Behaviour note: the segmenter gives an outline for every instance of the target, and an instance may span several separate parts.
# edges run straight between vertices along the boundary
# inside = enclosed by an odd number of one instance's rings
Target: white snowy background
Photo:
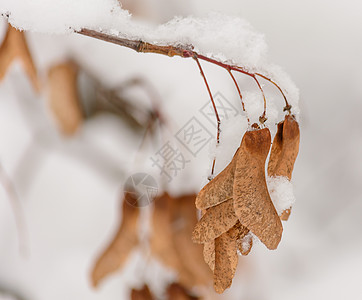
[[[204,16],[212,10],[244,18],[258,31],[264,34],[269,50],[269,60],[283,67],[300,89],[300,103],[301,145],[293,176],[296,200],[289,222],[285,223],[282,242],[276,251],[269,251],[261,244],[256,245],[249,257],[240,259],[239,268],[232,287],[220,299],[357,299],[361,297],[362,249],[361,227],[362,125],[360,117],[362,94],[361,76],[362,59],[361,16],[362,4],[358,1],[311,1],[295,2],[278,0],[274,1],[205,1],[154,1],[148,0],[139,15],[158,22],[166,21],[175,15],[187,15]],[[89,274],[93,261],[112,236],[119,222],[121,188],[133,161],[132,157],[139,144],[117,118],[106,116],[100,116],[88,122],[75,137],[64,139],[57,130],[46,103],[46,92],[40,96],[33,94],[32,89],[20,66],[15,64],[0,85],[0,163],[16,187],[26,220],[25,255],[19,254],[19,242],[11,205],[4,191],[0,188],[0,290],[18,294],[20,299],[46,300],[51,299],[127,299],[129,286],[138,286],[143,279],[152,281],[155,288],[165,280],[165,272],[155,265],[140,278],[139,274],[144,270],[141,259],[135,255],[125,269],[110,277],[95,291],[90,287]],[[144,76],[157,88],[164,102],[164,109],[172,120],[175,133],[193,116],[202,120],[199,110],[209,99],[195,63],[190,59],[171,58],[150,54],[139,54],[124,48],[77,35],[59,36],[32,33],[27,35],[34,60],[43,75],[49,63],[70,56],[113,86],[133,76]],[[239,103],[234,87],[226,72],[210,65],[202,64],[214,93],[218,91],[235,104]],[[186,170],[182,183],[194,172],[205,180],[210,163],[207,148],[190,162],[195,168]],[[205,118],[202,123],[214,134],[215,128]],[[283,101],[274,100],[275,107],[279,112]],[[241,84],[249,85],[242,76],[238,76]],[[4,22],[0,27],[3,36],[5,27]],[[179,187],[174,180],[175,190]]]

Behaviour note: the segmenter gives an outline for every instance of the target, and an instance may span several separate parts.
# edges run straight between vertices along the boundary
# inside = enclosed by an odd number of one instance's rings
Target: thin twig
[[[264,91],[257,78],[255,77],[257,76],[253,76],[253,77],[257,84],[262,94],[264,103],[264,109],[263,113],[259,118],[260,123],[263,124],[267,120],[266,115],[266,99]]]
[[[287,98],[280,86],[277,84],[271,79],[259,73],[255,73],[255,75],[259,76],[268,81],[277,87],[280,92],[282,95],[285,101],[286,106],[284,107],[284,111],[288,111],[290,113],[292,106],[288,103]]]
[[[239,66],[230,65],[205,56],[197,53],[193,51],[194,47],[190,45],[182,47],[182,46],[177,47],[168,45],[167,46],[157,45],[137,40],[131,40],[84,28],[76,33],[95,38],[129,48],[141,53],[155,53],[170,56],[168,57],[179,56],[183,58],[188,58],[192,57],[196,61],[207,88],[215,113],[217,121],[217,144],[219,144],[220,128],[220,121],[210,89],[202,69],[199,59],[215,64],[229,71],[232,76],[231,70],[239,72],[252,77],[256,82],[262,94],[264,101],[264,110],[262,115],[260,116],[259,121],[263,124],[266,120],[266,99],[264,91],[256,76],[259,76],[269,81],[277,87],[282,94],[286,102],[286,107],[283,109],[290,111],[291,107],[287,101],[286,97],[282,90],[276,83],[266,76],[258,73],[252,73]],[[214,158],[211,175],[214,173],[215,162],[215,158]],[[242,98],[238,85],[236,84],[240,97]],[[232,75],[235,84],[236,83],[235,79]],[[243,108],[245,112],[244,105]]]
[[[201,65],[196,54],[193,57],[197,64],[199,68],[201,76],[202,76],[211,100],[214,111],[216,117],[217,123],[217,145],[219,145],[220,141],[220,123],[221,123],[217,109],[217,108],[215,103],[210,89],[205,75],[204,73]],[[216,157],[215,156],[213,162],[212,166],[211,175],[210,177],[213,177],[214,173]]]
[[[109,42],[132,49],[138,52],[143,53],[155,53],[170,56],[179,56],[184,58],[188,58],[193,57],[197,54],[198,59],[207,61],[211,63],[215,64],[226,69],[236,71],[255,78],[256,75],[261,77],[270,82],[278,88],[286,102],[286,106],[287,110],[291,110],[291,106],[288,102],[286,96],[279,85],[271,79],[264,75],[260,73],[252,73],[241,67],[220,62],[216,60],[197,53],[193,50],[193,46],[178,47],[172,46],[153,45],[153,44],[137,40],[131,40],[111,35],[93,30],[84,28],[76,32],[83,35]]]
[[[246,113],[245,105],[243,99],[239,86],[237,82],[230,69],[227,69],[227,70],[231,77],[235,85],[239,95],[243,111]],[[247,117],[248,124],[250,124],[250,120],[248,116]]]

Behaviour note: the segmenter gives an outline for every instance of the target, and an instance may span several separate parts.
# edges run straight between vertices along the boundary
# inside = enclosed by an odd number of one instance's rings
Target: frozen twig
[[[94,38],[98,39],[132,49],[138,52],[143,53],[153,53],[165,55],[172,57],[175,56],[179,56],[183,58],[192,58],[196,57],[201,60],[204,60],[217,65],[225,69],[232,71],[236,71],[246,75],[252,77],[257,81],[256,76],[259,76],[270,82],[277,87],[283,96],[286,105],[285,110],[291,111],[291,106],[288,102],[285,94],[282,90],[280,86],[270,78],[260,73],[253,73],[248,71],[241,67],[223,63],[212,58],[199,54],[193,51],[193,45],[183,46],[185,47],[178,46],[178,47],[169,45],[165,46],[161,45],[156,45],[138,40],[132,40],[104,33],[89,29],[84,28],[77,32],[77,33]]]
[[[217,145],[219,144],[220,134],[220,120],[212,94],[199,60],[203,60],[219,66],[227,70],[231,76],[238,91],[241,101],[243,110],[245,111],[245,107],[243,102],[241,93],[238,85],[231,71],[235,71],[244,74],[253,78],[262,94],[264,103],[264,109],[262,114],[259,118],[260,123],[262,124],[267,120],[266,113],[266,97],[263,88],[258,80],[257,76],[264,78],[276,86],[283,96],[286,105],[283,109],[290,112],[291,106],[288,102],[286,97],[279,85],[271,79],[263,74],[250,72],[239,66],[236,66],[221,62],[209,57],[199,54],[193,50],[195,48],[191,45],[184,46],[157,45],[138,40],[132,40],[84,28],[77,32],[77,33],[94,38],[126,47],[141,53],[153,53],[165,55],[170,57],[177,56],[184,58],[192,58],[196,61],[210,97],[215,114],[217,123]],[[215,165],[215,158],[213,161],[210,179],[211,180],[213,176]]]

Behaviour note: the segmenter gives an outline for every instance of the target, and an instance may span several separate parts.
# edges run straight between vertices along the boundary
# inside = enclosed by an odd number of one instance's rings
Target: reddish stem
[[[204,60],[222,67],[229,70],[233,70],[255,78],[256,75],[261,77],[267,80],[277,87],[283,96],[285,100],[286,104],[285,110],[291,110],[291,106],[288,102],[286,97],[279,85],[272,80],[266,76],[259,73],[252,73],[248,71],[241,67],[227,64],[220,62],[216,60],[197,53],[194,51],[192,46],[180,47],[156,45],[149,43],[141,41],[128,39],[110,35],[104,33],[84,28],[79,31],[76,31],[77,33],[109,42],[132,49],[138,52],[145,53],[154,53],[166,55],[171,57],[174,56],[179,56],[185,58],[194,57],[196,54],[199,59]]]
[[[286,96],[280,86],[277,84],[271,79],[259,73],[255,73],[255,75],[259,76],[268,81],[278,88],[278,89],[282,95],[285,101],[286,106],[284,107],[284,111],[287,110],[290,114],[291,107],[292,107],[288,102]]]
[[[197,64],[199,68],[201,75],[203,78],[210,97],[210,99],[212,103],[214,111],[217,121],[217,145],[219,144],[220,140],[220,123],[221,123],[217,109],[210,89],[205,75],[203,71],[202,67],[198,59],[198,55],[195,53],[193,57]],[[215,164],[216,158],[214,158],[212,166],[211,174],[211,178],[214,174]]]
[[[267,120],[266,115],[266,99],[264,91],[262,87],[257,79],[255,75],[253,77],[257,84],[262,94],[264,103],[264,109],[263,113],[259,118],[260,123],[262,124]]]
[[[240,98],[243,111],[246,113],[246,111],[242,95],[238,84],[237,83],[237,82],[230,69],[228,68],[227,70],[231,77],[235,85],[238,92]],[[248,122],[250,125],[250,120],[248,116],[247,117]]]

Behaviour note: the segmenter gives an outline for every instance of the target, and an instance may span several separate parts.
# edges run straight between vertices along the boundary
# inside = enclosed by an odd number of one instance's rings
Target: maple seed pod
[[[124,198],[122,208],[123,206],[122,213],[123,215],[121,224],[112,242],[97,260],[92,272],[91,277],[93,286],[96,287],[101,280],[121,267],[126,261],[130,253],[138,245],[138,231],[139,209],[136,207],[129,205]],[[126,197],[133,197],[129,193]]]
[[[197,196],[195,203],[197,208],[201,210],[209,208],[217,205],[232,198],[235,167],[236,165],[235,157],[237,157],[238,149],[232,160],[225,169],[221,172],[212,180],[206,185],[202,189]]]
[[[151,293],[147,285],[143,285],[145,286],[141,289],[140,290],[132,289],[131,294],[131,300],[154,300],[154,298]]]
[[[278,129],[273,141],[271,152],[268,165],[268,176],[272,177],[275,176],[283,176],[288,178],[288,180],[291,180],[295,162],[299,151],[300,135],[299,126],[294,116],[290,115],[286,115],[284,120],[278,124]],[[291,212],[291,208],[283,211],[280,217],[282,220],[287,221]]]
[[[281,239],[283,228],[279,217],[270,198],[265,177],[265,162],[270,148],[271,142],[270,132],[268,128],[250,131],[244,134],[239,151],[235,171],[235,177],[233,189],[234,206],[235,212],[239,219],[242,225],[246,227],[257,236],[265,244],[268,249],[276,249]]]
[[[243,238],[249,233],[249,229],[242,225],[239,220],[238,220],[234,226],[228,230],[227,235],[228,233],[229,237],[235,240],[239,240]]]
[[[209,285],[212,280],[212,273],[203,258],[203,246],[198,244],[193,243],[190,237],[195,226],[198,221],[197,214],[195,207],[195,201],[196,195],[192,194],[190,195],[186,195],[174,198],[175,206],[172,224],[173,232],[173,238],[179,258],[185,267],[193,276],[194,280],[193,285]]]
[[[291,181],[294,165],[299,151],[300,135],[299,126],[294,116],[290,115],[286,115],[285,120],[279,123],[277,132],[274,138],[269,161],[268,166],[268,176],[282,176],[286,177]]]
[[[234,239],[226,232],[219,237],[215,241],[215,256],[214,279],[214,288],[217,293],[223,293],[225,289],[229,288],[232,284],[232,280],[235,274],[238,262],[238,257],[236,249],[236,240]]]
[[[84,118],[80,100],[78,93],[77,82],[77,67],[71,62],[67,62],[62,64],[56,65],[51,68],[48,73],[49,93],[50,108],[55,118],[62,133],[69,136],[74,134],[83,122]]]
[[[213,240],[214,241],[207,242],[204,244],[203,253],[204,260],[211,270],[214,271],[215,265],[215,241]]]
[[[153,201],[155,205],[152,218],[152,234],[150,244],[152,254],[164,264],[177,272],[180,283],[190,288],[196,285],[202,285],[209,284],[212,279],[212,274],[205,263],[202,258],[202,245],[193,244],[190,237],[193,229],[197,221],[196,211],[194,205],[196,195],[191,195],[174,198],[165,193]],[[180,224],[177,226],[174,224]]]
[[[200,298],[190,295],[189,293],[184,287],[177,283],[172,283],[167,289],[167,299],[172,300],[197,300]]]
[[[223,233],[224,233],[234,226],[238,220],[238,217],[235,215],[232,197],[230,199],[218,205],[211,208],[207,209],[205,213],[195,227],[192,237],[193,242],[198,243],[203,243],[211,241],[215,239]]]
[[[284,210],[280,216],[280,219],[284,221],[287,221],[288,220],[291,213],[291,208]]]
[[[35,66],[28,48],[24,33],[16,29],[9,24],[7,31],[3,41],[0,47],[0,80],[2,80],[7,72],[8,69],[15,59],[19,59],[33,86],[36,91],[40,91],[40,86]]]
[[[160,196],[154,199],[154,205],[155,205],[152,218],[152,234],[150,244],[152,254],[160,260],[166,265],[171,268],[180,272],[180,269],[183,273],[184,269],[180,262],[173,240],[173,229],[172,231],[173,214],[175,202],[169,194],[165,193]]]

